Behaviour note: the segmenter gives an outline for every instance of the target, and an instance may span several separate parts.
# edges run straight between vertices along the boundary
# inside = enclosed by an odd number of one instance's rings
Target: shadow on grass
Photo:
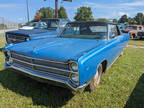
[[[144,41],[144,38],[140,39],[138,39],[135,38],[131,40],[138,41]]]
[[[129,99],[126,104],[124,108],[144,108],[144,73],[140,78],[137,84],[129,98]]]
[[[0,52],[2,52],[2,48],[0,48]]]
[[[51,86],[47,84],[38,82],[30,78],[28,78],[20,74],[16,73],[16,70],[10,69],[6,69],[1,71],[0,72],[0,85],[1,83],[3,87],[21,95],[24,96],[32,98],[33,104],[36,105],[40,105],[42,106],[55,108],[60,107],[66,104],[73,96],[72,92],[69,90],[64,88],[56,87]],[[9,96],[8,98],[10,98]]]

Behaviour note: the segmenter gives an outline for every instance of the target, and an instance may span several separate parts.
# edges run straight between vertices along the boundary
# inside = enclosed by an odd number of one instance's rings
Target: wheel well
[[[137,34],[133,33],[132,35],[135,36]]]
[[[107,68],[107,60],[105,60],[101,63],[103,67],[103,72],[105,72]]]

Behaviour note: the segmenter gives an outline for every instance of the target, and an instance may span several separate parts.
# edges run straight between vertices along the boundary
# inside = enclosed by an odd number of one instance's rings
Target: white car
[[[31,23],[26,25],[19,29],[26,30],[30,30],[34,29],[35,25],[36,27],[37,22],[33,22]]]

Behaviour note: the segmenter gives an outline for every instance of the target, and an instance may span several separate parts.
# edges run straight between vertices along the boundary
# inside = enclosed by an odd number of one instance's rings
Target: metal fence
[[[0,30],[4,30],[13,29],[18,29],[19,28],[19,24],[15,22],[13,22],[9,20],[2,17],[0,17]]]

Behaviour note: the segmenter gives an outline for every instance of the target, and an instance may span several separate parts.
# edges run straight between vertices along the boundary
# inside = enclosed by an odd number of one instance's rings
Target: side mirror
[[[115,34],[110,34],[110,38],[115,38]]]

